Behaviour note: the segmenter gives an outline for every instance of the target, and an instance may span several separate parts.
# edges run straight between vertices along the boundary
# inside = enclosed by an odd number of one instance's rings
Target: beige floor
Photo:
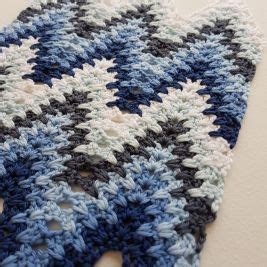
[[[226,181],[224,201],[218,214],[217,220],[208,229],[208,238],[202,254],[201,267],[263,267],[267,266],[267,118],[267,88],[266,84],[267,62],[267,53],[265,53],[262,62],[258,66],[257,72],[251,90],[249,105],[240,135],[238,143],[235,149],[234,163]],[[0,26],[6,25],[14,19],[20,10],[26,7],[29,0],[0,0]],[[264,0],[245,0],[262,31],[267,37],[267,2]],[[206,5],[207,0],[176,0],[182,15],[186,15],[199,9]],[[102,262],[99,266],[115,267],[112,262],[112,258],[109,257],[105,263]]]

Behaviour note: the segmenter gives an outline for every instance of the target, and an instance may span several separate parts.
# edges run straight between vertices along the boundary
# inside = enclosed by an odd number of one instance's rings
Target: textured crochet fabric
[[[214,220],[223,195],[224,179],[231,163],[232,149],[236,143],[240,126],[247,104],[248,91],[262,48],[260,36],[257,32],[248,12],[240,3],[223,1],[185,18],[179,16],[179,7],[173,1],[114,1],[68,0],[39,0],[23,11],[11,25],[3,29],[0,35],[0,196],[4,202],[0,220],[0,266],[92,266],[107,251],[120,251],[123,256],[123,266],[198,266],[200,253],[205,239],[205,226]]]

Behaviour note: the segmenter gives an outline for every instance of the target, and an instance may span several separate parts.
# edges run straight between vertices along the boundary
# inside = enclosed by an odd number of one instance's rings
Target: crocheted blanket
[[[0,266],[93,266],[106,251],[118,251],[122,253],[123,266],[198,266],[200,253],[205,239],[205,226],[214,220],[222,199],[224,179],[231,163],[232,149],[235,145],[246,108],[249,87],[262,51],[261,37],[257,32],[248,12],[240,3],[221,1],[186,18],[179,16],[179,7],[173,1],[127,0],[123,1],[59,0],[38,0],[20,14],[12,24],[4,28],[0,34],[0,195],[4,205],[0,217]]]

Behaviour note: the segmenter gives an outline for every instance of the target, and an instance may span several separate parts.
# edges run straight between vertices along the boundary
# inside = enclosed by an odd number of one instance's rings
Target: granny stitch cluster
[[[205,240],[205,226],[214,220],[223,195],[224,179],[231,162],[232,149],[236,143],[240,126],[247,104],[248,90],[261,54],[261,37],[256,31],[247,10],[240,3],[222,1],[186,18],[179,16],[179,6],[173,1],[138,0],[110,1],[78,0],[35,0],[32,6],[21,12],[15,21],[0,32],[0,197],[4,202],[0,220],[0,266],[92,266],[105,252],[113,250],[122,252],[124,266],[183,266],[199,266],[199,255]]]

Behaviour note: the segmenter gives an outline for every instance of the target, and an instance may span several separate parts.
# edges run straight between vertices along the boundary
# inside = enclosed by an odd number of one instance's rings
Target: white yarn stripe
[[[2,86],[4,89],[0,94],[1,101],[0,102],[0,120],[6,127],[14,127],[14,123],[12,120],[14,116],[25,118],[27,110],[31,110],[35,113],[41,113],[39,106],[41,104],[48,104],[47,97],[51,90],[47,85],[41,84],[35,84],[32,80],[28,79],[26,80],[21,78],[24,74],[28,74],[32,72],[31,68],[35,65],[27,63],[27,60],[35,57],[35,50],[30,49],[30,47],[38,42],[36,38],[31,37],[28,39],[24,39],[21,46],[11,45],[7,48],[3,48],[3,51],[0,55],[0,62],[1,66],[6,67],[9,74],[5,75],[0,75],[0,79],[3,78],[5,82]]]

